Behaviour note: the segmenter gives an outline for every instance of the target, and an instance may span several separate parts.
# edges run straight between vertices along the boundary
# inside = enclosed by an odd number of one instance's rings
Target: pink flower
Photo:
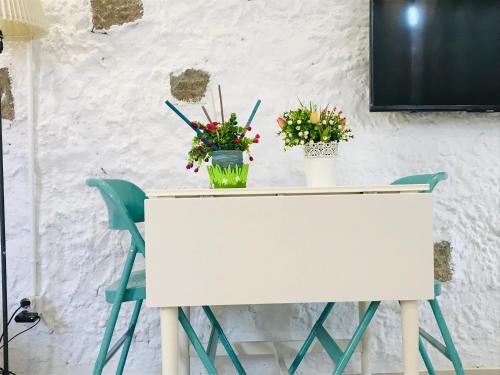
[[[281,117],[278,117],[277,122],[281,129],[283,129],[284,128],[286,124],[286,120]]]

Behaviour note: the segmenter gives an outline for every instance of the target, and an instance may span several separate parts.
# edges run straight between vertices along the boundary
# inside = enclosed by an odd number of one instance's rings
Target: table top
[[[426,185],[413,186],[365,187],[337,187],[321,189],[290,188],[286,189],[247,189],[237,192],[241,196],[213,194],[234,193],[232,189],[223,190],[165,191],[166,197],[145,200],[146,285],[148,305],[157,307],[346,301],[425,300],[433,297],[432,197],[430,193],[417,193],[426,189]]]
[[[146,190],[146,195],[150,198],[179,198],[202,197],[224,197],[228,196],[233,197],[256,196],[273,196],[277,195],[284,196],[307,195],[324,195],[347,194],[382,193],[415,193],[429,190],[429,185],[425,184],[409,184],[407,185],[384,185],[362,186],[337,186],[316,188],[299,186],[295,187],[278,187],[223,189],[168,189]]]

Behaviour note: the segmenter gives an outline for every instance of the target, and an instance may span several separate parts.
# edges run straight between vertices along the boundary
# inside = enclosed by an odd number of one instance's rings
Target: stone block
[[[1,101],[1,108],[2,118],[8,120],[14,120],[15,116],[14,102],[14,98],[12,92],[12,84],[10,74],[8,68],[0,68],[0,79]]]
[[[210,76],[206,71],[193,69],[188,69],[178,75],[170,74],[170,83],[171,93],[177,100],[188,102],[199,102],[205,95]]]
[[[92,17],[92,21],[95,29],[100,30],[106,30],[115,25],[120,25],[138,20],[143,17],[143,4],[141,0],[91,0]]]

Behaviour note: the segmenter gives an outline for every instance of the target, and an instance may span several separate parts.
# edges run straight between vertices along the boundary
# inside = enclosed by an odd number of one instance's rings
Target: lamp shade
[[[0,29],[3,33],[5,40],[18,41],[24,41],[33,38],[39,38],[43,36],[47,33],[48,23],[43,12],[40,0],[0,0]]]

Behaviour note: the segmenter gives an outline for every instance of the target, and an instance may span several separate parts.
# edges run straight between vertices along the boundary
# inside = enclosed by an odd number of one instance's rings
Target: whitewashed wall
[[[341,184],[387,183],[400,176],[422,172],[447,171],[451,177],[435,191],[435,239],[449,240],[454,248],[453,259],[456,269],[453,281],[444,287],[442,304],[466,368],[500,368],[500,285],[499,278],[500,116],[496,114],[435,113],[429,114],[368,113],[368,33],[369,21],[368,0],[287,0],[226,0],[144,0],[144,17],[137,22],[113,28],[106,34],[91,33],[90,2],[71,0],[43,1],[52,28],[48,37],[35,45],[38,99],[36,164],[39,177],[39,261],[37,286],[44,299],[43,324],[12,342],[12,369],[18,374],[88,374],[97,352],[109,306],[103,301],[103,289],[120,270],[128,240],[107,230],[104,205],[97,193],[83,184],[87,177],[127,178],[146,188],[207,186],[206,174],[193,175],[183,168],[192,133],[161,103],[170,96],[169,74],[196,67],[211,73],[211,84],[222,83],[227,109],[247,116],[256,98],[264,100],[253,127],[261,133],[263,142],[256,147],[250,178],[252,186],[304,184],[301,152],[282,153],[274,119],[279,112],[296,105],[296,95],[322,103],[336,103],[346,113],[357,139],[342,146],[338,180]],[[29,208],[25,46],[8,43],[0,64],[10,68],[13,80],[16,110],[16,121],[4,123],[9,255],[9,291],[12,310],[20,298],[33,294],[32,255],[29,238]],[[317,305],[228,307],[218,312],[232,340],[303,339],[322,307]],[[375,320],[374,368],[380,372],[399,371],[401,364],[398,304],[385,302]],[[128,366],[129,374],[159,374],[159,323],[157,310],[145,310],[139,323]],[[354,326],[354,305],[341,305],[330,325],[336,336],[345,336]],[[245,361],[250,374],[275,373],[271,360]],[[331,369],[328,358],[315,354],[307,362],[308,374]],[[199,104],[181,106],[191,118],[202,117]],[[196,311],[192,319],[206,330],[207,324]],[[437,368],[451,368],[448,362],[438,359]],[[431,315],[425,310],[422,321],[427,327]],[[356,356],[352,369],[360,367]],[[276,223],[277,234],[282,223]]]

